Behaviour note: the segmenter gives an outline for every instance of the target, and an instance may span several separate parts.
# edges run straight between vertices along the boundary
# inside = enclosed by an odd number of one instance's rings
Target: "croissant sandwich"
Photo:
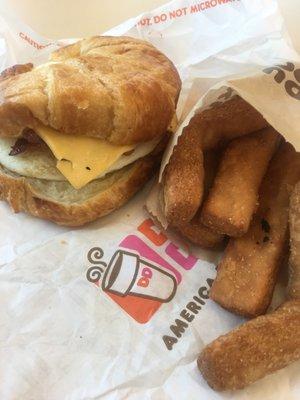
[[[170,60],[149,43],[128,37],[103,37],[99,36],[82,40],[53,52],[48,63],[34,67],[30,64],[17,65],[2,72],[0,82],[0,199],[7,201],[15,212],[23,211],[62,225],[79,226],[105,215],[120,207],[150,178],[158,165],[166,141],[168,129],[174,116],[181,85],[179,75]]]

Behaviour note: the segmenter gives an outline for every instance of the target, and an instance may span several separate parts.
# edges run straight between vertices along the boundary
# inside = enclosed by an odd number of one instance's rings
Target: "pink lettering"
[[[151,268],[147,268],[147,267],[143,269],[142,272],[142,276],[146,278],[151,279],[153,274],[151,270],[149,269]]]
[[[145,243],[138,237],[134,235],[128,235],[120,244],[120,246],[127,249],[135,251],[142,257],[144,257],[150,261],[151,261],[166,269],[171,271],[174,275],[176,277],[177,283],[181,282],[182,278],[181,274],[171,265]]]
[[[193,268],[197,262],[197,258],[191,255],[189,255],[185,256],[177,246],[172,243],[171,243],[167,246],[166,250],[166,254],[167,254],[178,264],[186,270],[189,270]]]

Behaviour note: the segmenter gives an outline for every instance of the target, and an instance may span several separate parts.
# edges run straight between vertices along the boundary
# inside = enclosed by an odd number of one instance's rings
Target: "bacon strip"
[[[42,139],[39,137],[35,131],[29,128],[25,128],[23,132],[23,136],[29,143],[36,144],[40,144],[44,143]]]
[[[37,135],[35,131],[29,128],[25,128],[23,132],[23,137],[16,140],[15,144],[12,147],[12,151],[8,154],[11,156],[15,156],[23,153],[29,149],[30,145],[40,145],[44,143],[42,139]]]
[[[15,156],[25,152],[27,150],[29,143],[25,138],[19,138],[12,147],[12,149],[9,154],[11,156]]]
[[[0,80],[3,80],[10,77],[18,75],[24,73],[28,72],[33,68],[33,64],[32,63],[28,63],[26,64],[17,64],[2,71],[0,75]]]

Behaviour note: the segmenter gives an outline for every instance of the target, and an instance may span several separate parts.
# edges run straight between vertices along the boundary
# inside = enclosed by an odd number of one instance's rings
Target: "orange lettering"
[[[146,219],[138,228],[138,230],[144,235],[154,244],[157,246],[161,246],[162,245],[167,241],[167,237],[162,233],[161,232],[157,232],[154,230],[155,226],[154,222],[150,219]]]
[[[137,285],[138,286],[143,287],[147,287],[149,284],[149,279],[143,277],[139,279]]]
[[[176,18],[176,11],[170,11],[169,13],[170,19],[175,18]]]
[[[191,12],[190,10],[191,13],[195,13],[199,12],[199,5],[192,5],[191,8]]]
[[[32,46],[39,50],[40,50],[50,45],[50,43],[46,45],[41,45],[39,44],[31,38],[22,32],[20,32],[19,35],[22,39],[26,41]]]

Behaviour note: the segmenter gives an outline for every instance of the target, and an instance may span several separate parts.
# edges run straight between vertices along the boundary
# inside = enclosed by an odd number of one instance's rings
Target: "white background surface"
[[[87,251],[92,247],[101,245],[107,262],[126,235],[139,234],[136,227],[147,217],[143,211],[145,191],[121,210],[82,229],[68,230],[22,214],[16,216],[9,212],[5,204],[0,207],[1,232],[0,237],[0,400],[45,400],[122,399],[139,400],[148,399],[229,400],[299,400],[299,363],[290,366],[240,392],[221,395],[210,390],[197,370],[195,360],[204,344],[233,328],[241,319],[222,310],[212,302],[208,302],[171,352],[166,355],[162,336],[170,333],[170,326],[193,296],[216,271],[213,265],[200,261],[193,270],[183,271],[183,280],[174,301],[164,306],[148,324],[138,325],[117,307],[102,290],[91,285],[85,277]],[[170,51],[184,72],[201,76],[230,75],[235,69],[248,71],[249,65],[273,65],[273,59],[286,53],[286,59],[293,60],[280,38],[281,21],[271,0],[248,0],[249,6],[237,13],[229,6],[226,13],[216,7],[213,19],[200,14],[198,19],[191,18],[184,29],[184,19],[180,25],[182,29],[174,44],[173,28],[178,34],[178,25],[157,25],[164,32],[163,51]],[[17,14],[37,31],[50,37],[87,35],[104,31],[121,20],[153,6],[158,3],[145,1],[108,0],[112,11],[103,12],[102,1],[85,1],[86,9],[81,0],[65,1],[12,1],[8,3],[13,6],[18,3]],[[11,52],[19,56],[21,48],[29,56],[39,53],[25,41],[8,40]],[[168,257],[166,250],[169,242],[159,248],[159,255]],[[215,33],[224,39],[220,43],[214,39]],[[198,68],[189,70],[191,59]],[[117,7],[124,3],[128,5],[117,12]],[[295,8],[292,19],[297,21]],[[8,38],[13,34],[4,30]]]
[[[39,33],[51,38],[72,37],[78,37],[101,33],[128,18],[154,8],[167,2],[167,0],[0,0],[0,3],[9,4],[18,16]],[[300,31],[299,27],[300,15],[300,0],[278,0],[288,24],[291,35],[298,50],[300,51]]]

